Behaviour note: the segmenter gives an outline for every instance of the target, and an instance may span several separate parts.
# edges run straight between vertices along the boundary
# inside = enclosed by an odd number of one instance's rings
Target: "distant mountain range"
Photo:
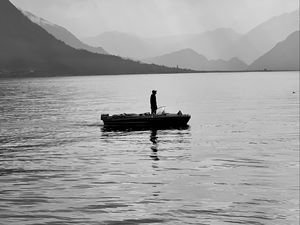
[[[74,48],[79,49],[83,49],[92,52],[102,54],[109,54],[101,47],[93,47],[83,43],[83,42],[78,39],[78,38],[65,28],[61,26],[52,23],[42,18],[38,17],[31,13],[27,11],[21,11],[24,15],[28,17],[31,21],[37,24],[47,31],[47,32],[51,34],[57,39],[62,41],[68,45]]]
[[[188,68],[195,70],[204,71],[238,71],[247,70],[248,65],[243,62],[237,58],[233,58],[227,61],[223,60],[209,60],[204,56],[199,54],[195,51],[191,49],[185,49],[178,51],[152,58],[147,59],[143,60],[146,62],[173,67]]]
[[[234,30],[225,28],[221,28],[211,31],[209,31],[198,34],[174,36],[168,36],[156,38],[143,38],[136,35],[119,32],[116,31],[103,33],[95,37],[86,38],[81,40],[93,46],[101,46],[112,54],[135,59],[141,59],[158,56],[170,52],[177,51],[181,49],[190,48],[209,58],[220,58],[220,53],[224,51],[226,47],[233,44],[241,35],[237,33]]]
[[[126,60],[116,56],[107,55],[92,53],[85,50],[78,50],[67,45],[63,42],[58,40],[38,25],[31,21],[25,16],[13,5],[7,0],[0,0],[0,7],[0,71],[1,77],[5,74],[25,76],[26,75],[34,76],[49,75],[71,75],[114,74],[165,73],[188,72],[187,70],[183,70],[161,66],[140,63],[130,60]]]
[[[213,30],[194,34],[171,36],[156,38],[146,39],[151,46],[151,48],[156,50],[156,56],[159,55],[165,54],[169,52],[174,52],[183,49],[192,49],[202,55],[209,59],[221,59],[221,53],[227,50],[227,46],[233,45],[242,35],[229,28],[220,28]]]
[[[96,47],[89,46],[81,41],[66,29],[36,16],[28,12],[21,12],[7,0],[0,0],[0,77],[4,74],[17,75],[24,74],[32,76],[37,75],[79,75],[102,74],[170,73],[200,71],[231,71],[254,70],[299,70],[299,10],[272,18],[256,27],[244,35],[238,33],[231,29],[222,28],[197,34],[170,36],[154,38],[142,38],[135,35],[117,32],[106,32],[96,37],[84,39],[87,43]],[[137,59],[147,63],[142,63],[130,59]],[[108,55],[104,49],[114,55]]]
[[[232,58],[237,58],[249,64],[268,51],[293,32],[299,30],[299,10],[293,12],[280,15],[272,18],[258,25],[245,34],[240,34],[231,29],[226,28],[222,28],[197,34],[183,35],[177,35],[154,38],[144,38],[134,35],[117,32],[107,32],[95,37],[84,39],[85,42],[94,46],[101,46],[111,53],[125,57],[139,59],[152,58],[172,52],[179,51],[183,49],[192,49],[202,55],[209,59],[222,59],[227,61]]]
[[[299,70],[299,31],[296,31],[291,34],[284,40],[280,42],[256,60],[249,66],[238,58],[233,58],[229,60],[209,60],[204,56],[199,54],[195,51],[191,49],[185,49],[155,57],[146,59],[143,61],[150,63],[167,66],[174,67],[189,68],[194,70],[203,71],[240,71],[251,70],[249,71],[258,70]]]
[[[284,41],[280,42],[274,47],[269,51],[260,57],[252,63],[249,67],[250,70],[299,70],[299,31],[296,31],[287,37]]]

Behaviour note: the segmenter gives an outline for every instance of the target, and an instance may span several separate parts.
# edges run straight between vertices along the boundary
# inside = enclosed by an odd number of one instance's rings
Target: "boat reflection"
[[[190,146],[191,135],[189,126],[184,127],[171,129],[154,129],[149,130],[141,129],[107,129],[104,127],[101,128],[101,141],[109,146],[115,145],[119,148],[124,148],[124,150],[128,151],[128,146],[135,145],[139,145],[143,147],[148,146],[147,148],[150,147],[150,151],[149,157],[154,161],[162,160],[159,155],[159,150],[167,150],[167,154],[170,154],[170,149],[185,150]],[[174,158],[186,157],[181,154],[182,152],[178,151],[179,154],[175,154],[174,156],[170,156],[169,158],[176,157]],[[150,146],[149,146],[149,142],[145,142],[145,140],[150,140]],[[174,146],[171,149],[170,146]]]
[[[154,161],[158,161],[159,160],[157,152],[158,152],[158,144],[157,131],[158,130],[154,129],[151,131],[150,138],[151,143],[152,141],[152,146],[150,148],[152,152],[150,156]]]

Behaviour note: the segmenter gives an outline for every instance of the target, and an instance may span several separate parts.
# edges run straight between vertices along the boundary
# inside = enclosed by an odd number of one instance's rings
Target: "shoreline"
[[[63,77],[74,77],[95,76],[114,76],[135,75],[160,75],[181,74],[196,74],[207,73],[205,74],[212,73],[248,73],[267,72],[265,73],[274,72],[300,72],[300,70],[246,70],[236,71],[238,70],[230,71],[221,71],[217,70],[215,71],[194,71],[180,72],[168,73],[170,72],[162,73],[133,73],[105,74],[58,74],[60,75],[44,74],[46,75],[41,74],[41,75],[36,73],[34,74],[27,74],[29,73],[24,71],[24,73],[20,72],[2,73],[0,71],[0,79],[7,79],[11,78],[15,79],[32,78],[47,78],[56,77],[54,78]]]

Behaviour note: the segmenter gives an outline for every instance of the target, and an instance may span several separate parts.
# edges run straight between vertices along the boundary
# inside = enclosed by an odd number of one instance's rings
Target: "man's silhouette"
[[[156,114],[157,107],[156,96],[157,91],[156,90],[152,90],[152,93],[150,99],[151,110],[151,114]]]

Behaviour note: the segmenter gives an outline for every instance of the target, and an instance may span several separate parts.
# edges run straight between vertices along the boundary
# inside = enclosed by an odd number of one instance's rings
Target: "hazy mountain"
[[[154,63],[159,65],[163,65],[173,67],[189,68],[198,69],[202,66],[200,65],[205,65],[209,62],[208,61],[204,56],[200,55],[196,52],[191,49],[185,49],[178,51],[148,59],[144,60],[145,62]]]
[[[287,37],[290,34],[295,31],[299,30],[299,10],[298,10],[291,13],[287,13],[273,18],[257,26],[244,35],[234,44],[228,47],[222,54],[221,58],[227,59],[235,56],[248,63],[252,62],[267,51],[269,50],[276,44]]]
[[[186,37],[185,42],[187,47],[193,49],[206,57],[210,59],[217,59],[221,58],[221,53],[222,53],[228,49],[227,46],[229,46],[236,42],[241,36],[240,34],[236,32],[232,29],[226,28],[220,28],[215,30],[204,32],[200,34],[192,35]]]
[[[165,65],[165,66],[187,68],[195,70],[208,71],[239,71],[247,69],[247,65],[243,62],[237,58],[233,58],[229,61],[221,60],[209,60],[204,56],[199,54],[195,51],[191,49],[184,49],[179,51],[178,51],[167,54],[152,58],[146,59],[145,62],[149,62],[154,63],[160,65]]]
[[[228,46],[232,45],[242,36],[236,32],[232,29],[226,28],[220,28],[215,30],[194,34],[180,35],[176,35],[157,38],[148,39],[147,41],[151,44],[156,51],[156,55],[160,55],[169,52],[177,51],[181,49],[189,48],[194,50],[200,53],[206,57],[210,59],[219,59],[221,55],[224,51],[228,50]]]
[[[94,37],[87,38],[83,39],[83,41],[93,46],[101,46],[109,52],[114,55],[130,58],[138,59],[151,56],[155,53],[151,45],[141,38],[136,35],[130,34],[114,31],[110,32],[106,32]]]
[[[93,46],[101,46],[112,54],[130,58],[141,59],[152,57],[187,48],[194,49],[209,58],[218,58],[228,45],[231,45],[241,36],[233,30],[225,28],[218,29],[197,34],[181,35],[175,35],[152,38],[144,38],[136,35],[118,32],[116,31],[103,33],[95,37],[87,38],[83,39],[83,41]]]
[[[171,36],[147,40],[155,47],[152,48],[160,50],[157,55],[161,55],[166,53],[181,50],[179,49],[190,48],[200,53],[209,59],[221,59],[228,60],[234,57],[236,57],[249,64],[270,49],[276,44],[287,37],[290,34],[295,31],[299,30],[299,10],[290,13],[286,13],[276,17],[274,17],[260,24],[243,35],[236,32],[232,29],[222,28],[197,34],[177,36]]]
[[[229,28],[220,28],[215,30],[204,32],[198,34],[178,35],[147,39],[146,42],[152,45],[152,48],[156,51],[156,55],[160,55],[180,50],[181,49],[190,48],[200,53],[209,59],[223,59],[228,60],[234,57],[240,58],[240,59],[249,63],[273,47],[277,43],[287,37],[290,33],[299,29],[299,11],[285,14],[272,18],[269,20],[260,24],[245,34],[242,35]]]
[[[91,52],[102,54],[108,54],[103,48],[99,47],[92,47],[82,42],[74,35],[69,31],[63,27],[59,26],[48,21],[42,18],[38,17],[31,13],[26,11],[22,11],[22,13],[26,16],[33,22],[39,25],[43,28],[49,33],[51,34],[59,40],[63,41],[63,42],[72,47],[78,49],[84,49]]]
[[[173,52],[188,48],[195,50],[209,59],[221,59],[228,60],[235,57],[240,59],[248,64],[252,62],[290,34],[299,29],[299,10],[293,12],[280,15],[272,18],[258,25],[244,35],[239,34],[232,29],[226,28],[221,28],[214,30],[200,33],[183,35],[176,35],[153,38],[144,38],[134,35],[117,32],[107,32],[93,38],[85,39],[87,43],[96,46],[101,46],[111,53],[122,56],[139,59],[143,59],[165,54],[169,52]]]
[[[162,73],[183,72],[183,70],[174,69],[153,65],[143,64],[129,60],[125,60],[119,57],[114,56],[91,53],[85,50],[78,50],[73,48],[58,40],[38,25],[32,22],[7,0],[1,0],[0,3],[0,56],[0,71],[6,71],[6,73],[19,71],[19,74],[24,75],[24,71],[32,71],[31,75],[76,75],[99,74],[114,74],[137,73]]]
[[[239,58],[234,57],[229,60],[226,60],[228,61],[222,59],[216,60],[210,60],[209,70],[227,71],[243,71],[247,70],[248,66],[246,63],[239,59]]]
[[[299,70],[299,31],[295,31],[297,32],[294,32],[290,35],[283,41],[279,43],[269,51],[260,57],[252,63],[249,67],[249,69],[254,70],[261,70],[265,69],[270,70]]]

